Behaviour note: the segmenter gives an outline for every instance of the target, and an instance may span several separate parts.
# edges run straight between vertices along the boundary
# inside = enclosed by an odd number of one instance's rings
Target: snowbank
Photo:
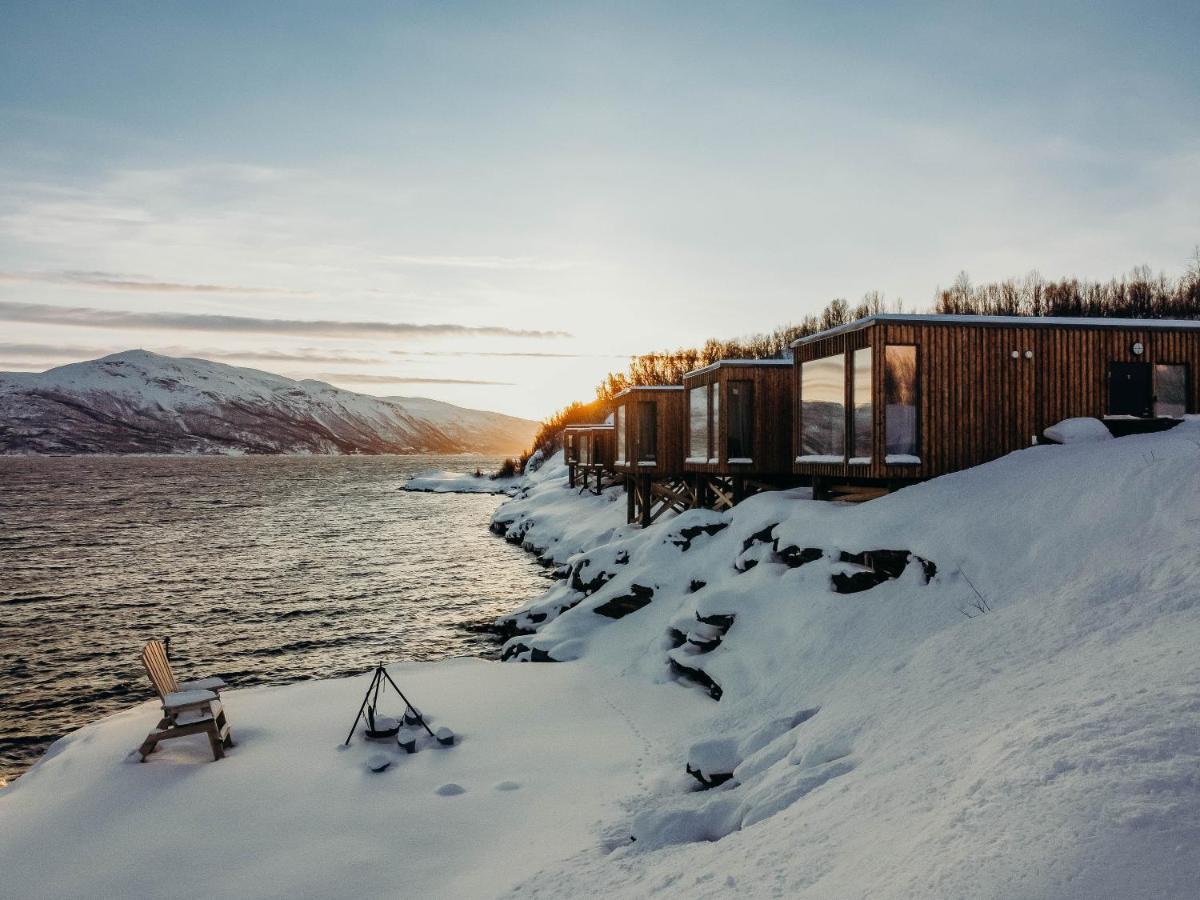
[[[520,477],[501,478],[484,475],[466,474],[443,470],[426,470],[413,475],[403,486],[403,490],[420,492],[453,493],[513,494]]]
[[[492,519],[492,529],[513,543],[518,544],[536,555],[548,566],[561,566],[576,553],[642,533],[638,528],[626,524],[625,492],[619,487],[610,488],[598,495],[580,487],[570,488],[567,483],[567,469],[560,451],[544,462],[538,470],[521,480],[511,500],[502,505]]]
[[[758,495],[726,515],[695,510],[641,532],[615,528],[610,539],[565,559],[563,582],[502,621],[510,660],[571,660],[644,684],[691,683],[712,712],[676,758],[712,790],[656,796],[630,810],[624,826],[636,840],[614,850],[599,846],[540,874],[521,887],[530,896],[618,895],[987,898],[1194,897],[1200,881],[1200,702],[1194,648],[1200,640],[1200,561],[1195,552],[1196,515],[1200,507],[1200,426],[1188,422],[1172,432],[1099,443],[1037,447],[858,506],[810,502],[797,492]],[[527,502],[522,516],[538,522],[541,509]],[[545,511],[558,515],[559,499],[549,492]]]
[[[434,727],[449,725],[461,739],[453,748],[423,747],[411,757],[392,743],[367,742],[358,735],[348,749],[340,749],[370,678],[363,677],[227,692],[225,703],[238,745],[220,762],[213,763],[203,736],[168,741],[143,765],[125,758],[157,721],[157,706],[148,703],[80,730],[56,743],[39,764],[0,793],[0,892],[6,897],[340,897],[373,896],[493,897],[554,861],[590,847],[599,839],[594,823],[620,821],[623,803],[646,789],[654,772],[672,770],[666,757],[702,704],[677,686],[600,685],[584,667],[515,667],[472,659],[392,666],[389,671]],[[378,753],[392,758],[391,766],[380,774],[369,771],[368,760]],[[380,705],[397,716],[404,704]]]
[[[1063,420],[1045,429],[1044,433],[1047,438],[1061,444],[1112,440],[1112,434],[1104,423],[1098,419],[1090,417],[1077,417]]]

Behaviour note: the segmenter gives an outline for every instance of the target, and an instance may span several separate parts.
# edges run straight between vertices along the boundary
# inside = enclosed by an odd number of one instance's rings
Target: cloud
[[[279,362],[370,364],[382,362],[381,358],[346,351],[303,348],[290,351],[262,350],[245,350],[233,351],[175,346],[155,347],[155,351],[169,356],[200,358],[214,360],[258,360]],[[116,353],[128,348],[110,346],[104,347],[73,345],[0,342],[0,359],[24,359],[39,357],[46,359],[80,361],[94,359]]]
[[[2,342],[0,346],[0,356],[9,357],[14,356],[23,357],[28,355],[48,357],[58,359],[89,359],[110,354],[117,351],[111,348],[100,348],[77,345],[43,344],[35,343],[12,343]]]
[[[634,354],[595,354],[573,353],[533,352],[464,351],[425,351],[393,350],[390,353],[401,356],[458,357],[504,357],[527,358],[558,358],[571,359],[594,358],[614,358],[627,359]]]
[[[360,384],[435,384],[513,386],[514,382],[466,379],[394,376],[363,373],[323,373],[318,377],[333,382]]]
[[[566,331],[519,329],[500,326],[353,321],[273,319],[227,315],[168,312],[144,312],[0,301],[0,320],[35,323],[118,329],[138,328],[233,333],[250,333],[331,337],[362,337],[399,336],[410,337],[477,336],[547,338],[571,337]]]
[[[273,287],[253,287],[213,284],[158,281],[141,276],[124,275],[102,272],[62,270],[58,271],[26,272],[0,271],[0,281],[10,282],[43,283],[128,292],[179,293],[259,294],[309,296],[312,292]]]
[[[408,255],[388,255],[380,258],[386,262],[397,263],[405,265],[458,268],[510,270],[560,271],[570,268],[576,264],[567,260],[549,260],[530,257],[472,256],[434,255],[430,256]]]

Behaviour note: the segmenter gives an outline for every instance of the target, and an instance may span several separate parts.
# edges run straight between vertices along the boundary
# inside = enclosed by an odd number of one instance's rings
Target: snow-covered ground
[[[155,718],[149,704],[75,733],[0,797],[0,851],[5,891],[39,896],[216,894],[318,896],[376,891],[437,896],[773,896],[819,898],[1195,898],[1200,892],[1200,574],[1200,422],[1160,434],[1034,448],[861,505],[812,502],[802,491],[759,495],[727,513],[691,511],[642,530],[624,525],[624,498],[571,491],[558,457],[527,478],[497,514],[493,527],[557,567],[565,578],[503,621],[510,660],[567,660],[553,666],[458,662],[392,669],[416,702],[464,736],[459,748],[421,751],[377,776],[365,770],[366,746],[337,751],[366,679],[232,693],[227,703],[240,745],[220,764],[205,763],[203,742],[177,742],[144,766],[121,762]]]
[[[168,741],[143,765],[126,757],[157,721],[157,705],[148,703],[82,729],[57,743],[36,767],[0,793],[0,895],[7,898],[260,897],[488,897],[500,894],[542,867],[600,841],[628,839],[604,831],[621,822],[631,799],[654,788],[660,773],[671,773],[670,750],[704,704],[677,686],[646,687],[598,676],[583,667],[526,667],[474,660],[392,666],[388,671],[435,728],[447,725],[460,737],[452,749],[423,744],[414,756],[357,735],[348,749],[341,747],[370,678],[362,677],[227,692],[225,705],[238,745],[214,764],[203,736]],[[380,708],[398,716],[405,707],[388,687]],[[382,752],[394,762],[380,774],[369,771],[366,760]],[[674,789],[681,790],[685,777],[675,772]]]

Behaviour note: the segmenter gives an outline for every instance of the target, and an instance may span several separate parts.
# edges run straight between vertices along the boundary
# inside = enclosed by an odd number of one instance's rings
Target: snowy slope
[[[1197,897],[1200,875],[1200,564],[1200,421],[1167,433],[1035,448],[859,506],[814,502],[798,491],[761,495],[724,514],[691,511],[643,530],[624,526],[622,502],[568,489],[560,456],[526,478],[493,526],[557,566],[566,578],[503,621],[510,659],[569,660],[535,667],[467,660],[395,667],[392,672],[420,706],[462,736],[461,746],[406,756],[393,745],[338,746],[367,681],[363,678],[229,692],[226,703],[239,744],[222,763],[208,763],[202,737],[171,742],[141,766],[124,760],[158,718],[150,702],[66,736],[0,796],[0,852],[4,889],[13,896],[317,897],[382,893],[444,897],[790,897],[838,900],[1101,900]],[[365,767],[372,754],[388,754],[392,766],[377,776]]]
[[[524,450],[531,444],[536,424],[528,420],[488,411],[463,408],[441,401],[425,398],[397,397],[384,398],[402,407],[407,413],[432,425],[453,439],[465,445],[504,449],[509,448],[511,452]]]
[[[173,358],[137,350],[37,373],[0,373],[0,453],[103,452],[193,453],[198,452],[305,453],[513,452],[528,443],[536,424],[524,421],[468,409],[456,420],[453,407],[441,403],[432,419],[425,414],[426,401],[390,400],[343,390],[315,380],[297,381],[261,371],[188,358]]]
[[[733,776],[712,791],[648,790],[613,827],[635,838],[615,850],[597,845],[539,874],[521,888],[522,896],[788,896],[822,898],[1190,898],[1200,895],[1200,679],[1194,656],[1200,643],[1200,423],[1192,421],[1166,434],[1029,450],[859,506],[811,502],[797,492],[759,495],[727,514],[693,511],[638,532],[603,520],[572,534],[564,581],[501,623],[511,660],[570,660],[621,680],[688,683],[711,703],[707,721],[676,747],[677,767],[693,766],[709,781]],[[563,484],[541,483],[497,513],[497,527],[524,541],[572,501]],[[561,562],[544,535],[529,544]]]

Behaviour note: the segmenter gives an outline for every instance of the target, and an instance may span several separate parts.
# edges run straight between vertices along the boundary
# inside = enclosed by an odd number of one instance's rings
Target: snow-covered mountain
[[[0,373],[0,453],[224,453],[515,453],[529,445],[537,424],[529,420],[422,399],[376,397],[347,391],[316,380],[294,380],[261,371],[192,358],[173,358],[135,349],[88,362],[69,364],[41,373]]]

